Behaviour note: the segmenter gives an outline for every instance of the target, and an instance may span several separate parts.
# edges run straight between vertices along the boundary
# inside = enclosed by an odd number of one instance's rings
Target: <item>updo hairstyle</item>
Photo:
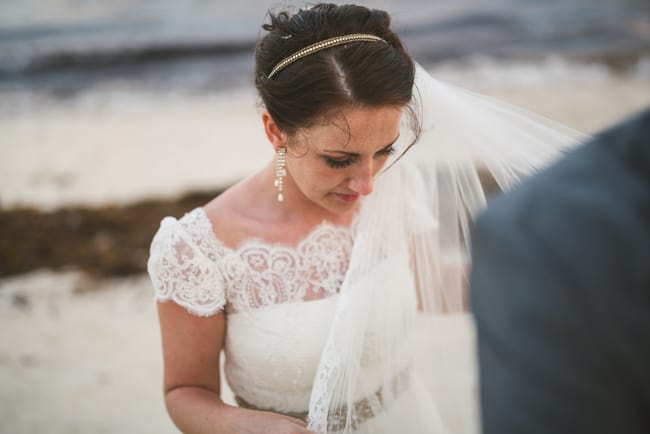
[[[354,5],[339,5],[322,3],[293,13],[289,12],[269,13],[270,23],[262,26],[268,33],[259,40],[255,54],[255,84],[264,106],[280,129],[290,136],[302,128],[308,128],[318,119],[349,107],[407,106],[411,100],[416,66],[398,37],[390,28],[390,17],[387,12]],[[271,78],[267,77],[277,63],[301,49],[326,39],[354,33],[368,33],[379,37],[388,42],[355,42],[326,49],[309,55],[289,65]]]

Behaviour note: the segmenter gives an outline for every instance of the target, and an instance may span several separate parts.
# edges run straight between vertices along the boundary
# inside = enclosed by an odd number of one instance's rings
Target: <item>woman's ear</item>
[[[287,146],[287,135],[280,129],[271,116],[265,109],[262,113],[262,120],[264,127],[265,133],[269,141],[273,146],[275,152],[280,148]]]

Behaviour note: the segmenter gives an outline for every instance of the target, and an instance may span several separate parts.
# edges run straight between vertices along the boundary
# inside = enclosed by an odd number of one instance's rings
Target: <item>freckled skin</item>
[[[299,194],[313,203],[334,214],[347,213],[358,205],[356,198],[372,193],[373,188],[373,177],[385,164],[389,155],[387,148],[395,141],[399,134],[402,111],[400,107],[364,107],[347,109],[330,122],[321,125],[317,124],[307,129],[301,130],[289,139],[286,168],[285,189],[289,195]],[[333,167],[328,163],[328,159],[341,162],[351,162],[342,167]]]

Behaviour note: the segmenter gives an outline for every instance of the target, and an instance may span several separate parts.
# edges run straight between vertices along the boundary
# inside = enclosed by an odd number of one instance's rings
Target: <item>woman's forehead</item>
[[[386,146],[394,140],[399,133],[402,111],[400,107],[366,107],[345,109],[301,131],[301,135],[319,148],[336,146],[347,148],[356,144],[362,145],[368,143]]]

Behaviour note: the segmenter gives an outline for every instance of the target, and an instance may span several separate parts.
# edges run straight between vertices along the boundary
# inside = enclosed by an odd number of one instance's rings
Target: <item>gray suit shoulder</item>
[[[537,249],[574,269],[578,279],[590,285],[604,280],[613,285],[616,279],[648,280],[650,273],[650,146],[650,111],[641,114],[618,126],[608,130],[566,155],[553,165],[528,179],[508,193],[494,199],[484,214],[478,218],[474,234],[480,238],[485,231],[492,232],[491,236],[506,236],[528,244],[530,249]]]

